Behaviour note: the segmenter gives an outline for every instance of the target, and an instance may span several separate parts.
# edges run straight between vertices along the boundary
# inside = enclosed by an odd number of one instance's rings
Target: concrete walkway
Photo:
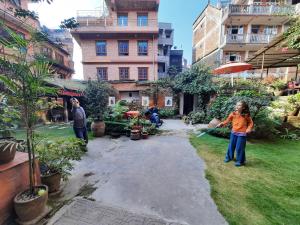
[[[93,199],[98,204],[112,206],[125,209],[136,215],[149,215],[166,220],[173,221],[179,224],[202,225],[216,225],[227,224],[223,217],[218,211],[213,201],[210,196],[210,188],[204,173],[205,166],[203,160],[199,158],[194,149],[190,144],[188,139],[187,132],[194,130],[194,127],[186,125],[180,121],[174,120],[169,120],[164,125],[163,130],[173,131],[169,134],[164,134],[160,136],[154,136],[147,140],[132,141],[125,137],[119,139],[101,138],[90,142],[88,147],[89,151],[82,161],[78,162],[71,178],[65,188],[64,194],[65,198],[69,198],[75,195],[81,187],[87,184],[92,184],[96,189],[89,197]],[[59,222],[66,214],[60,212],[60,217],[56,217],[57,224],[64,224]],[[123,223],[130,225],[134,225],[137,223]],[[107,225],[100,223],[95,223],[95,225]],[[69,206],[69,210],[72,210],[72,206]],[[159,223],[148,223],[151,224],[161,224]]]

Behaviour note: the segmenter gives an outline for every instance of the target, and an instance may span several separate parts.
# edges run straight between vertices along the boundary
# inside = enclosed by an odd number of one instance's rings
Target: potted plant
[[[144,126],[141,133],[142,138],[144,139],[148,139],[149,134],[146,128]]]
[[[49,193],[58,192],[60,188],[61,179],[66,180],[70,174],[70,172],[73,168],[73,161],[77,161],[80,160],[83,153],[83,147],[85,144],[83,140],[76,138],[71,138],[67,139],[59,139],[54,141],[48,140],[43,141],[37,145],[37,152],[39,156],[40,167],[41,173],[41,179],[43,184],[47,185],[49,189]]]
[[[131,132],[130,139],[133,140],[140,140],[141,138],[141,131],[139,130],[131,130]]]
[[[103,120],[104,115],[107,109],[109,96],[110,96],[113,91],[110,85],[104,82],[94,81],[89,81],[85,93],[84,103],[85,101],[87,115],[92,119],[91,129],[94,137],[101,137],[105,135],[105,123]]]
[[[133,130],[137,130],[141,131],[142,130],[142,126],[140,120],[140,118],[138,117],[134,118],[131,118],[130,121],[130,125],[132,129]]]
[[[14,159],[16,151],[22,147],[20,143],[20,141],[16,141],[12,136],[12,130],[15,129],[17,125],[16,125],[15,121],[19,119],[20,117],[18,110],[17,111],[15,107],[10,106],[8,102],[8,98],[4,95],[0,95],[0,164],[3,164],[8,163]]]
[[[287,85],[284,81],[280,80],[276,80],[271,86],[274,90],[274,95],[276,96],[280,96],[282,95],[284,90],[286,89]]]
[[[9,37],[8,39],[0,35],[0,42],[5,48],[9,48],[16,53],[12,58],[8,57],[0,57],[0,67],[1,69],[0,80],[4,85],[4,91],[19,109],[22,116],[22,121],[26,131],[26,146],[25,150],[28,154],[29,178],[29,184],[28,189],[16,195],[14,199],[14,204],[15,210],[20,222],[26,222],[37,218],[41,216],[45,213],[47,198],[48,200],[48,190],[47,186],[39,185],[36,180],[36,159],[35,150],[36,146],[35,141],[35,125],[37,122],[37,113],[42,110],[40,102],[43,100],[40,98],[48,95],[54,96],[57,92],[56,88],[51,88],[46,85],[46,79],[50,77],[53,73],[50,63],[43,58],[37,58],[33,60],[32,51],[29,50],[31,46],[38,46],[41,41],[45,40],[45,36],[37,31],[33,32],[29,40],[23,38],[3,24],[0,25],[5,30]]]

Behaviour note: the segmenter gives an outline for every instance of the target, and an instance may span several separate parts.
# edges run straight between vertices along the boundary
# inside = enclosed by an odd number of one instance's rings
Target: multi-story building
[[[105,0],[108,10],[108,15],[103,15],[101,11],[78,11],[77,20],[81,26],[70,32],[82,48],[82,59],[84,79],[101,80],[105,80],[111,82],[115,89],[119,91],[119,95],[121,99],[132,100],[141,100],[140,91],[147,88],[140,84],[146,81],[153,81],[158,79],[158,36],[159,32],[158,23],[158,16],[159,0],[146,0],[142,1],[136,0]]]
[[[170,57],[171,51],[173,44],[174,35],[174,31],[172,28],[172,24],[170,23],[159,23],[159,30],[158,49],[158,76],[159,78],[163,78],[167,76],[167,72],[170,65]]]
[[[172,66],[176,67],[177,71],[177,73],[181,73],[183,69],[183,50],[173,49],[170,52],[170,66]]]
[[[49,36],[48,40],[41,43],[39,47],[35,46],[36,47],[28,50],[32,56],[41,55],[45,56],[50,59],[52,63],[52,67],[57,77],[66,79],[71,77],[74,72],[74,64],[72,60],[73,48],[66,48],[65,45],[56,43],[51,40],[51,36]],[[2,22],[11,29],[18,33],[21,36],[26,39],[30,39],[30,34],[32,29],[41,30],[40,24],[38,20],[27,17],[28,18],[16,17],[14,14],[16,10],[21,9],[28,10],[28,0],[5,0],[0,2],[0,22]],[[14,54],[12,50],[6,49],[0,45],[0,56]],[[0,27],[0,35],[4,36],[7,35],[6,31]],[[71,46],[71,44],[68,45]]]
[[[294,4],[298,3],[298,0],[223,0],[219,2],[218,7],[208,5],[196,20],[193,25],[193,64],[200,62],[208,65],[212,67],[216,67],[228,62],[241,62],[250,57],[257,51],[270,42],[276,35],[285,31],[289,24],[289,14],[294,11]],[[276,69],[277,73],[286,72],[286,68]]]

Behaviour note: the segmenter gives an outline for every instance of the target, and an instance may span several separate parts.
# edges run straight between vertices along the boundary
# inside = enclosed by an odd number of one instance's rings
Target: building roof
[[[50,78],[46,79],[46,81],[49,85],[54,86],[60,88],[64,90],[74,91],[81,92],[85,91],[87,85],[87,81],[78,80],[70,79],[71,80],[56,78]]]
[[[283,34],[280,34],[272,40],[269,44],[265,46],[255,53],[253,57],[249,58],[246,62],[252,64],[253,68],[253,69],[257,69],[262,68],[263,64],[263,68],[267,68],[290,67],[294,67],[298,66],[299,63],[300,65],[300,50],[298,49],[292,49],[288,48],[285,42],[286,39]]]

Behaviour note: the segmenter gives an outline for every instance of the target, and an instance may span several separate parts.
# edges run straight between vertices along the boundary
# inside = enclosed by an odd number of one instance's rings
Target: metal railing
[[[103,15],[102,11],[96,10],[80,10],[82,11],[77,11],[77,20],[80,26],[83,27],[88,26],[109,27],[142,27],[140,28],[147,27],[158,27],[158,21],[155,19],[134,19],[114,18]]]
[[[270,34],[227,34],[224,40],[224,44],[226,43],[233,44],[237,43],[254,44],[266,44],[270,42],[276,35],[272,34],[268,35]]]
[[[228,14],[233,15],[273,15],[271,14],[280,15],[286,15],[295,12],[295,7],[292,5],[240,5],[232,4],[225,8],[224,12],[224,16],[227,16]]]

